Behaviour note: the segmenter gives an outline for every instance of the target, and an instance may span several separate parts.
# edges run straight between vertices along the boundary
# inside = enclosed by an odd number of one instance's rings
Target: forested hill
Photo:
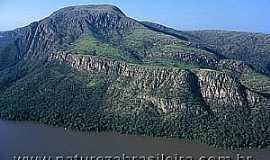
[[[183,38],[192,42],[199,46],[204,47],[211,51],[223,56],[229,59],[233,59],[246,62],[252,65],[259,71],[269,74],[270,70],[269,65],[270,67],[270,35],[261,33],[240,32],[232,31],[212,30],[190,31],[179,31],[159,24],[148,22],[141,22],[146,26],[157,31],[172,35],[176,37]]]
[[[84,5],[67,7],[57,11],[46,18],[25,27],[6,32],[0,32],[0,118],[8,120],[26,120],[83,131],[113,131],[122,133],[143,135],[175,137],[199,141],[215,146],[227,148],[263,148],[270,146],[270,115],[269,108],[270,104],[269,51],[269,35],[261,34],[218,31],[198,31],[190,32],[178,31],[161,25],[148,22],[141,22],[128,17],[116,6],[106,5]]]

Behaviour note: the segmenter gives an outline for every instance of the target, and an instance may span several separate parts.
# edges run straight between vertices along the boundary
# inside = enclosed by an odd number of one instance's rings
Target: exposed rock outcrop
[[[216,107],[228,105],[237,106],[248,106],[252,107],[254,105],[260,100],[259,95],[252,94],[252,92],[247,90],[238,80],[222,72],[206,69],[202,69],[194,70],[194,74],[190,71],[178,69],[179,68],[170,68],[150,66],[145,66],[126,63],[127,62],[116,61],[105,58],[91,56],[73,55],[62,52],[55,54],[51,54],[48,61],[53,61],[55,60],[63,64],[67,64],[80,71],[86,71],[94,73],[99,73],[114,74],[131,79],[132,83],[130,83],[138,93],[137,98],[142,98],[152,102],[153,104],[157,106],[165,112],[168,112],[180,110],[188,106],[180,96],[184,96],[180,94],[175,94],[171,97],[169,90],[181,90],[185,89],[185,94],[188,93],[200,99],[210,106],[212,111],[216,111]],[[149,92],[155,90],[159,90],[157,89],[168,91],[164,98],[160,93],[157,97]],[[126,92],[132,92],[127,90],[126,90]]]
[[[245,88],[235,79],[229,76],[225,73],[220,72],[212,70],[202,69],[200,69],[196,74],[198,77],[202,95],[207,102],[213,106],[213,105],[217,106],[226,105],[230,105],[241,106],[245,105],[245,97]]]
[[[233,71],[237,73],[243,74],[241,73],[247,73],[254,72],[254,68],[250,65],[242,61],[233,60],[229,59],[223,59],[225,60],[220,60],[218,64],[218,68],[223,69],[225,69]]]
[[[209,57],[204,55],[200,55],[192,53],[178,53],[174,55],[174,58],[179,61],[182,62],[192,64],[198,65],[202,66],[207,67],[215,68],[218,62],[218,58],[213,56],[214,57]]]

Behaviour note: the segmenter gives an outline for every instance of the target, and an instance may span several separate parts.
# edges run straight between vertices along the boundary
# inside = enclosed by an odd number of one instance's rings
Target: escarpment
[[[247,101],[246,103],[247,98],[245,94],[246,90],[235,78],[231,77],[225,73],[220,72],[212,70],[205,69],[201,69],[198,71],[196,71],[196,75],[198,76],[200,88],[202,95],[207,102],[213,106],[222,106],[226,105],[241,106],[247,105]]]
[[[165,112],[178,111],[194,105],[187,102],[187,96],[196,101],[197,105],[205,109],[202,105],[211,106],[211,111],[216,111],[217,107],[229,105],[242,107],[247,106],[252,107],[261,100],[261,96],[254,93],[248,90],[235,78],[225,73],[218,71],[207,69],[194,69],[194,72],[177,68],[152,66],[146,66],[119,61],[109,59],[100,57],[69,54],[64,52],[54,54],[50,54],[48,61],[56,61],[62,64],[69,65],[75,69],[81,71],[87,71],[93,73],[98,73],[115,74],[120,77],[124,77],[130,84],[128,88],[121,88],[123,89],[121,94],[127,93],[127,95],[135,91],[139,94],[132,95],[132,99],[137,98],[146,100]]]

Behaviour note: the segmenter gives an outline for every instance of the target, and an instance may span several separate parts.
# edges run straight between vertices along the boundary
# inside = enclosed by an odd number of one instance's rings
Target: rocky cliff
[[[62,64],[66,64],[71,66],[75,69],[81,71],[87,71],[93,73],[98,73],[115,74],[121,77],[124,77],[132,80],[132,84],[140,94],[136,95],[139,98],[145,99],[149,101],[165,112],[178,111],[185,108],[186,104],[183,98],[181,102],[181,95],[170,95],[169,91],[164,98],[162,95],[153,96],[148,94],[148,92],[159,89],[160,90],[176,90],[183,91],[183,88],[192,95],[194,99],[201,99],[201,102],[209,105],[212,111],[216,111],[216,107],[229,105],[238,106],[246,106],[253,107],[263,99],[263,97],[251,92],[247,89],[236,79],[225,73],[218,71],[207,69],[194,69],[194,71],[183,70],[176,68],[157,67],[132,64],[120,61],[116,61],[105,58],[92,56],[88,56],[68,54],[64,52],[60,52],[55,54],[50,54],[48,61],[56,61]]]

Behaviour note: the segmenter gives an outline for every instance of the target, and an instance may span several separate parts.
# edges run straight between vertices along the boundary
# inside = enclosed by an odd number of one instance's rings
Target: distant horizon
[[[237,2],[233,2],[232,0],[222,1],[218,3],[212,0],[207,0],[203,2],[196,2],[192,0],[188,2],[177,2],[173,3],[159,2],[155,2],[154,5],[150,2],[144,2],[141,0],[136,1],[137,4],[132,1],[126,2],[122,1],[102,0],[104,1],[90,0],[83,0],[79,1],[65,0],[58,2],[51,0],[44,2],[37,2],[33,0],[30,0],[26,2],[22,2],[18,0],[3,0],[0,4],[0,31],[7,31],[26,26],[34,22],[39,21],[47,17],[55,11],[68,6],[87,5],[94,5],[107,4],[117,6],[129,17],[139,21],[146,21],[156,23],[181,31],[191,31],[208,30],[225,31],[248,32],[270,34],[270,23],[267,18],[270,13],[267,8],[270,8],[270,2],[263,0],[258,4],[254,5],[255,0],[241,0]],[[242,1],[242,4],[238,2],[241,1]]]

